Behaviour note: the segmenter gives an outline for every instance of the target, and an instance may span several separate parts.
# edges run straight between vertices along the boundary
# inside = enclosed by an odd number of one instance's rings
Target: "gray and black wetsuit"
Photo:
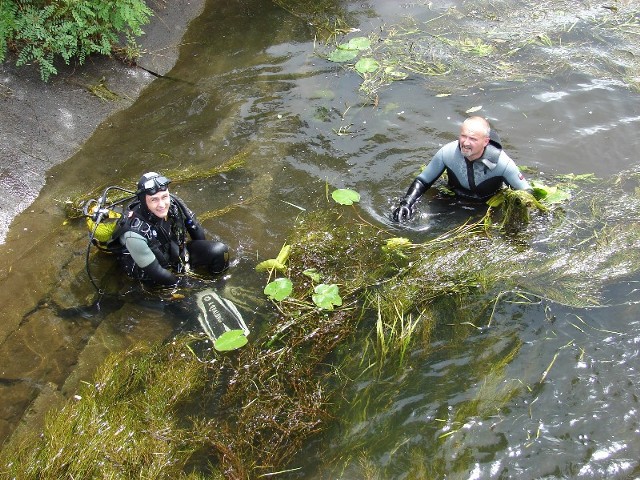
[[[447,170],[448,186],[460,197],[472,200],[486,200],[499,191],[505,184],[516,190],[530,190],[531,187],[514,162],[503,150],[492,143],[488,144],[481,158],[474,161],[469,161],[463,156],[459,147],[459,143],[457,140],[447,144],[440,149],[417,178],[428,188]]]

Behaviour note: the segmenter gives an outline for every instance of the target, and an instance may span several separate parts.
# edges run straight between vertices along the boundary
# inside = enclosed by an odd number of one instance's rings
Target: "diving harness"
[[[116,253],[121,248],[113,246],[113,235],[129,204],[136,199],[139,192],[132,191],[118,186],[108,186],[98,199],[89,199],[83,206],[83,211],[90,234],[86,254],[86,271],[91,282],[100,296],[105,292],[97,285],[90,271],[90,253],[92,244],[99,250],[108,253]],[[192,216],[182,201],[174,195],[170,194],[178,209],[185,219],[186,225],[193,225]],[[110,201],[107,196],[113,191],[123,192],[126,196],[117,195],[117,199]],[[184,260],[183,271],[188,272],[188,252],[185,252],[187,256]]]

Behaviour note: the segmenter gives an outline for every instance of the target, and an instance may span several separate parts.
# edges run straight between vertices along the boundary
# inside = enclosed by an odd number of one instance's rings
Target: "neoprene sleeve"
[[[121,236],[121,241],[125,246],[131,255],[136,264],[141,268],[144,268],[151,264],[156,258],[153,252],[149,247],[145,238],[139,234],[134,232],[128,231]]]
[[[163,268],[160,264],[156,258],[151,264],[146,267],[142,268],[144,272],[148,277],[151,280],[157,284],[162,285],[173,285],[177,283],[178,279],[173,273],[168,270]]]

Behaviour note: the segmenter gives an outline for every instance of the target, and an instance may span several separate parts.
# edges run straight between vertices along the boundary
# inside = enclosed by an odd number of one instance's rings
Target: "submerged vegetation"
[[[533,305],[543,300],[581,307],[597,304],[602,280],[638,270],[640,255],[638,227],[622,221],[640,211],[640,198],[624,193],[640,176],[624,175],[625,180],[585,193],[575,189],[571,201],[534,208],[518,196],[508,210],[510,194],[482,217],[418,243],[394,235],[361,219],[355,192],[344,190],[332,195],[334,204],[302,216],[274,263],[262,271],[267,285],[279,279],[289,279],[287,295],[272,297],[272,319],[254,330],[250,342],[237,352],[217,352],[204,335],[183,334],[161,345],[140,347],[110,357],[91,382],[85,383],[60,411],[50,413],[42,435],[16,439],[2,451],[0,471],[11,478],[108,478],[257,478],[296,471],[301,450],[337,422],[337,411],[348,404],[357,409],[380,408],[393,392],[375,392],[381,380],[402,374],[411,352],[429,353],[432,333],[444,327],[455,329],[456,343],[475,331],[495,325],[495,312],[506,305]],[[481,370],[484,381],[476,397],[442,419],[439,436],[444,442],[472,419],[494,414],[520,394],[535,395],[535,387],[524,388],[522,383],[504,381],[504,371],[521,348],[516,337],[490,357],[490,366]],[[547,230],[545,247],[556,250],[551,257],[529,244],[539,227]],[[354,378],[367,379],[368,387],[352,391]],[[318,293],[327,295],[331,302],[316,301]],[[546,371],[537,376],[543,383]]]
[[[288,0],[273,0],[273,3],[295,16],[304,20],[306,24],[313,26],[319,37],[324,41],[330,41],[339,35],[348,32],[352,30],[351,24],[355,23],[355,16],[349,14],[343,7],[341,2],[337,0],[320,0],[310,1]]]
[[[620,1],[605,5],[598,1],[582,2],[579,7],[573,2],[550,0],[542,3],[526,1],[504,8],[500,2],[467,3],[449,8],[425,21],[407,17],[400,24],[386,25],[370,33],[358,31],[337,32],[335,44],[327,43],[318,46],[318,54],[330,60],[341,63],[362,76],[361,91],[373,99],[382,87],[411,76],[424,78],[430,89],[442,95],[455,93],[452,88],[463,90],[494,81],[527,81],[573,70],[625,84],[634,89],[640,89],[639,58],[630,51],[640,46],[640,8],[636,2]],[[456,74],[456,87],[449,80],[449,74]]]
[[[250,149],[245,149],[240,151],[222,163],[214,166],[206,170],[198,170],[194,167],[189,165],[185,166],[180,166],[164,170],[165,175],[170,178],[173,184],[208,178],[240,168],[244,165],[247,157],[251,153]],[[64,204],[66,215],[69,219],[74,219],[83,217],[85,213],[83,209],[89,199],[98,200],[107,186],[106,184],[89,192],[83,192],[72,198],[67,199]],[[135,186],[135,180],[128,178],[118,181],[114,181],[114,185],[119,185],[126,190],[130,188],[131,192],[119,190],[114,191],[107,200],[110,203],[126,199],[134,194]],[[201,221],[221,215],[233,209],[236,205],[231,205],[222,210],[204,212],[198,216]],[[243,203],[248,203],[252,199],[248,199]]]
[[[617,179],[591,184],[589,176],[558,178],[558,188],[536,184],[536,196],[506,190],[492,199],[485,215],[428,238],[408,239],[366,221],[356,205],[360,196],[350,190],[333,191],[331,205],[301,215],[277,257],[260,263],[255,270],[265,278],[264,299],[271,308],[268,322],[252,327],[252,338],[239,351],[216,351],[205,335],[182,334],[159,345],[143,346],[111,355],[91,381],[85,383],[60,411],[51,411],[41,434],[15,438],[0,452],[0,473],[8,477],[42,479],[75,478],[276,478],[300,470],[304,455],[324,442],[322,434],[341,422],[347,427],[360,423],[372,409],[387,410],[395,395],[389,379],[403,379],[413,356],[429,356],[436,347],[431,341],[438,331],[451,331],[451,343],[462,343],[469,336],[516,317],[513,311],[550,302],[577,308],[597,307],[604,282],[640,270],[640,227],[627,221],[640,213],[640,173],[627,171]],[[478,36],[445,37],[446,30],[429,34],[409,20],[405,27],[385,27],[374,40],[346,42],[353,66],[364,77],[363,90],[372,95],[385,83],[416,74],[434,79],[454,70],[467,85],[474,82],[474,69],[486,68],[515,81],[540,67],[518,55],[543,50],[559,38],[549,32],[522,31],[521,40],[491,37],[486,29]],[[532,404],[553,363],[537,366],[535,381],[506,379],[508,367],[524,346],[520,337],[514,335],[496,340],[482,356],[484,364],[468,367],[479,383],[462,401],[432,420],[435,441],[408,446],[414,457],[408,478],[435,478],[464,470],[469,447],[464,441],[468,425],[500,414],[515,399],[526,397]],[[361,471],[352,478],[389,478],[367,459],[369,446],[355,442],[328,463],[339,469],[358,457]],[[242,165],[246,152],[241,152],[226,163],[203,173],[185,168],[165,172],[176,182],[210,176]],[[485,22],[494,18],[483,12],[484,4],[463,18]],[[451,9],[426,27],[461,17],[459,10]],[[563,27],[567,34],[592,21],[587,18]],[[79,201],[68,201],[70,217],[79,216]],[[335,35],[349,32],[345,22],[333,22]],[[502,12],[501,26],[508,25],[509,12]],[[291,10],[297,2],[279,2]],[[529,14],[542,15],[537,7]],[[627,20],[632,31],[635,18]],[[347,408],[352,416],[339,414]]]

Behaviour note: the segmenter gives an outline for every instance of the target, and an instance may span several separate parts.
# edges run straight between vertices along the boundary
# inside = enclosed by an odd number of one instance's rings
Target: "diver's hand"
[[[152,281],[158,285],[162,285],[166,286],[175,285],[178,281],[178,277],[168,270],[162,267],[156,258],[151,264],[147,266],[142,268],[143,271],[148,279]]]
[[[393,215],[393,220],[397,222],[402,222],[407,221],[411,219],[413,215],[413,209],[412,205],[407,202],[403,200],[400,203],[398,207],[394,210]]]
[[[403,199],[400,201],[399,205],[393,213],[393,221],[399,222],[408,221],[414,215],[414,205],[423,194],[429,187],[430,185],[425,184],[420,178],[416,178],[412,183]]]

